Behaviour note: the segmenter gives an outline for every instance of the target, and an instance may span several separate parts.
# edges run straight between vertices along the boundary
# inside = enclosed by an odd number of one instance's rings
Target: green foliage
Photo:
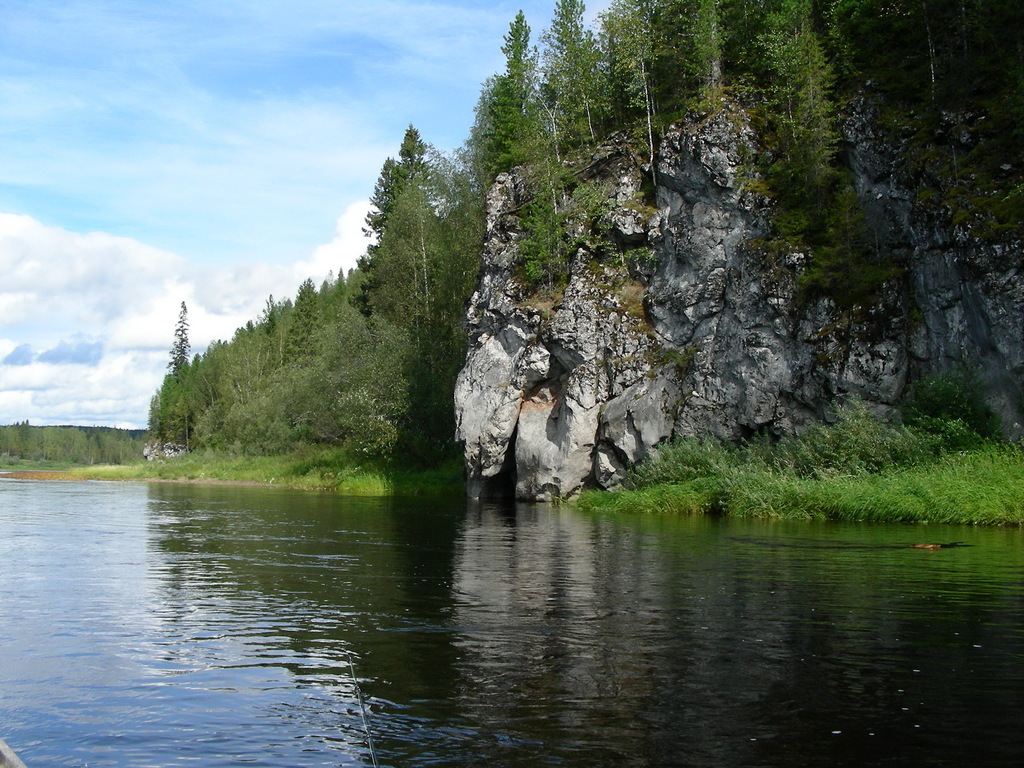
[[[407,384],[407,416],[397,420],[392,446],[427,464],[438,460],[454,448],[454,417],[452,405],[455,378],[464,359],[466,341],[462,331],[463,305],[471,293],[483,240],[483,220],[480,188],[475,184],[473,171],[459,158],[443,158],[430,151],[425,172],[410,181],[395,202],[389,223],[381,237],[374,255],[380,274],[388,276],[363,289],[371,319],[389,324],[407,337],[409,343],[400,356],[401,365],[394,378]]]
[[[608,247],[607,237],[608,232],[602,229],[602,219],[614,210],[614,199],[611,184],[588,180],[581,183],[573,189],[568,213],[574,230],[578,235],[577,239],[580,245],[584,245],[593,250],[600,250]]]
[[[654,97],[655,85],[652,72],[657,48],[662,41],[657,34],[656,13],[660,4],[649,0],[613,0],[601,18],[603,44],[612,91],[621,94],[618,103],[620,117],[635,115],[642,120],[645,131],[650,168],[653,176],[655,154],[654,121],[658,111]]]
[[[293,450],[269,456],[256,456],[234,450],[203,449],[160,462],[138,463],[131,466],[95,466],[72,471],[71,477],[100,480],[164,479],[214,483],[263,484],[310,490],[330,490],[347,495],[368,496],[395,495],[440,496],[461,494],[462,490],[462,469],[447,462],[429,470],[412,470],[383,461],[368,460],[366,456],[352,455],[340,447],[302,445]]]
[[[26,422],[0,427],[0,465],[7,467],[21,466],[27,464],[51,466],[110,464],[122,465],[141,461],[146,438],[145,432],[104,427],[54,426],[43,427],[30,425]]]
[[[715,478],[702,477],[683,484],[667,484],[650,486],[627,492],[611,493],[593,490],[584,491],[575,502],[576,506],[584,511],[601,512],[677,514],[703,514],[721,511],[722,491]]]
[[[188,336],[188,315],[186,303],[182,301],[179,316],[174,334],[174,341],[172,346],[168,368],[171,375],[177,377],[183,368],[189,363],[190,347]]]
[[[699,479],[716,477],[727,472],[739,463],[740,458],[736,448],[726,443],[712,439],[692,438],[688,439],[674,439],[664,444],[648,459],[630,470],[627,483],[629,488],[643,488],[658,485],[685,483]]]
[[[289,320],[286,339],[285,356],[288,361],[300,364],[308,358],[314,351],[312,337],[319,323],[318,293],[311,279],[306,279],[299,287]]]
[[[506,57],[505,72],[492,78],[486,84],[477,108],[477,118],[473,141],[477,155],[477,161],[488,183],[498,174],[528,162],[536,157],[536,148],[544,133],[540,102],[537,93],[537,54],[530,42],[530,28],[521,10],[510,25],[502,50]]]
[[[152,402],[150,426],[154,436],[200,448],[251,454],[324,446],[360,457],[400,454],[422,463],[435,462],[453,450],[452,390],[464,356],[463,307],[472,290],[483,239],[484,192],[498,173],[522,166],[532,198],[520,211],[520,275],[540,292],[556,293],[564,283],[568,263],[580,246],[599,251],[607,191],[571,178],[569,164],[612,130],[634,136],[646,146],[651,178],[655,176],[656,129],[696,104],[715,110],[726,93],[751,109],[767,148],[749,160],[778,213],[766,252],[806,252],[809,265],[799,281],[804,296],[828,296],[845,310],[868,307],[899,271],[887,254],[878,252],[851,184],[841,171],[837,120],[843,100],[869,77],[894,114],[914,113],[916,127],[905,146],[918,148],[913,173],[923,179],[919,203],[947,212],[951,224],[994,239],[1016,236],[1024,203],[1019,123],[1024,111],[1024,58],[1018,41],[1024,5],[1014,0],[612,0],[592,32],[583,26],[584,6],[579,0],[557,0],[541,53],[533,47],[525,15],[517,13],[503,41],[504,70],[486,81],[464,153],[443,158],[409,125],[397,155],[383,163],[365,228],[373,239],[355,271],[316,287],[307,280],[293,299],[269,300],[261,316],[189,361],[184,303],[167,376]],[[702,446],[664,449],[689,455],[666,464],[688,467],[692,506],[703,508],[740,498],[741,479],[756,490],[784,476],[791,488],[845,473],[858,477],[894,463],[916,470],[927,455],[964,443],[964,432],[991,434],[986,415],[926,406],[933,393],[922,383],[908,404],[909,431],[871,426],[862,417],[838,415],[847,436],[812,430],[801,441],[751,446],[739,453]],[[954,130],[940,110],[951,106],[961,113]],[[716,455],[713,471],[698,461]]]
[[[726,490],[728,513],[743,516],[803,518],[872,522],[925,522],[971,524],[1019,524],[1024,522],[1024,459],[1015,447],[1001,446],[983,448],[966,454],[947,457],[930,463],[884,473],[814,479],[796,479],[783,475],[762,473],[736,477]]]
[[[753,443],[747,450],[748,459],[759,462],[769,469],[804,478],[821,479],[836,475],[850,476],[882,472],[899,467],[912,467],[932,460],[948,447],[931,435],[888,424],[875,418],[863,403],[855,400],[836,410],[833,423],[813,425],[800,435],[786,437],[776,443]]]
[[[346,444],[351,452],[374,456],[388,456],[398,441],[402,424],[409,412],[409,384],[405,373],[411,353],[410,340],[405,332],[383,318],[373,318],[367,322],[351,311],[344,322],[321,331],[317,364],[306,384],[307,390],[297,401],[302,404],[304,423],[312,442]]]
[[[702,477],[718,477],[731,474],[738,470],[777,473],[795,477],[821,479],[835,476],[877,473],[899,467],[911,467],[934,460],[946,446],[933,435],[888,424],[875,418],[863,403],[854,401],[836,410],[833,423],[813,425],[799,435],[786,437],[778,441],[758,440],[741,447],[711,439],[688,438],[672,440],[660,447],[653,456],[633,469],[629,476],[629,487],[637,488],[660,484],[686,482]]]
[[[238,330],[230,341],[216,343],[165,379],[151,407],[150,430],[155,438],[184,445],[194,451],[221,450],[248,456],[282,454],[312,446],[334,446],[355,457],[379,459],[399,452],[421,463],[436,462],[450,454],[454,441],[453,388],[466,346],[461,327],[464,303],[472,290],[483,231],[482,192],[471,171],[461,159],[440,157],[409,127],[397,159],[386,161],[367,225],[378,240],[348,279],[328,277],[318,289],[310,279],[303,282],[293,300],[275,301],[271,296],[261,316]]]
[[[379,238],[385,231],[389,217],[398,198],[409,183],[416,183],[429,170],[426,158],[429,148],[415,127],[409,124],[399,150],[399,159],[388,158],[384,164],[370,200],[371,208],[365,220],[367,226],[366,233]]]
[[[696,104],[713,110],[726,92],[754,107],[768,151],[755,158],[767,193],[777,205],[769,252],[805,252],[809,268],[800,278],[803,297],[828,296],[844,309],[869,307],[900,270],[890,254],[879,252],[852,185],[840,168],[838,117],[844,98],[871,76],[874,90],[898,95],[900,114],[916,109],[937,119],[943,94],[956,94],[956,105],[971,105],[979,147],[999,145],[1000,151],[987,157],[981,149],[946,153],[948,162],[933,171],[946,187],[932,192],[936,203],[949,209],[951,221],[989,239],[1006,239],[1018,231],[1024,196],[1013,192],[1021,183],[1019,142],[1008,143],[1024,113],[1024,60],[1011,29],[1020,29],[1023,7],[1008,0],[965,3],[955,0],[892,3],[885,0],[614,0],[600,16],[596,36],[583,27],[583,4],[575,0],[558,0],[538,61],[529,45],[529,27],[520,13],[505,40],[506,70],[485,88],[472,141],[489,181],[496,172],[520,164],[561,163],[564,151],[598,140],[606,130],[625,130],[647,146],[652,177],[655,171],[655,130],[666,114],[678,114]],[[527,278],[542,285],[555,282],[562,261],[555,222],[574,223],[557,194],[553,202],[537,199],[523,217],[527,225]],[[937,131],[923,130],[929,142]]]
[[[803,198],[808,202],[816,201],[828,187],[832,178],[832,161],[839,138],[836,123],[836,110],[832,96],[834,76],[821,42],[813,26],[811,0],[781,0],[778,11],[768,17],[768,30],[762,38],[771,77],[768,91],[786,173]]]
[[[606,91],[600,68],[600,51],[595,37],[583,24],[584,3],[580,0],[557,0],[551,25],[542,38],[545,45],[543,56],[544,72],[543,101],[550,116],[549,122],[557,156],[561,147],[572,147],[594,141],[607,111]]]
[[[566,231],[564,214],[558,201],[562,192],[556,167],[545,165],[535,183],[539,187],[530,203],[525,207],[521,215],[523,235],[518,244],[518,255],[521,260],[526,278],[536,286],[549,289],[562,284],[568,272],[569,244]]]
[[[398,161],[390,157],[385,161],[371,198],[371,210],[366,216],[364,234],[377,240],[367,247],[366,254],[359,259],[358,266],[363,275],[355,301],[365,314],[370,314],[369,297],[387,279],[383,276],[387,268],[375,256],[387,229],[390,218],[407,190],[420,188],[426,183],[430,173],[430,165],[426,157],[431,149],[422,139],[417,129],[410,124],[405,133],[400,147]]]
[[[955,432],[942,434],[890,425],[874,420],[863,405],[855,402],[838,410],[834,424],[814,426],[803,434],[774,443],[760,441],[744,446],[733,446],[712,440],[676,439],[662,445],[653,456],[630,472],[627,491],[583,493],[578,502],[583,509],[626,512],[719,513],[744,516],[809,518],[864,521],[974,523],[1024,523],[1024,456],[1017,446],[978,441],[966,447]]]
[[[1000,424],[997,416],[984,400],[984,388],[976,373],[969,368],[959,368],[945,374],[921,378],[911,385],[903,404],[903,415],[906,423],[942,437],[960,447],[967,447],[977,444],[979,438],[992,438],[998,435]]]

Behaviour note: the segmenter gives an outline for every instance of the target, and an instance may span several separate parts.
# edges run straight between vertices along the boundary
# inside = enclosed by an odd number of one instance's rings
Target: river
[[[693,517],[592,517],[565,508],[410,499],[358,499],[269,488],[0,480],[0,734],[31,768],[54,766],[372,766],[692,766],[1018,765],[1024,758],[1024,539],[1021,529],[765,522]],[[914,543],[959,543],[941,550],[912,549]]]

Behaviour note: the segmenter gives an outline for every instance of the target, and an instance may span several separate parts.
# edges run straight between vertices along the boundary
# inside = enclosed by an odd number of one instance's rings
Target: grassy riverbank
[[[836,424],[812,429],[807,434],[774,444],[756,443],[735,447],[710,441],[688,440],[671,442],[631,474],[626,491],[585,493],[575,502],[580,509],[631,512],[716,513],[738,516],[893,522],[932,522],[970,524],[1024,524],[1024,452],[1017,446],[982,439],[953,422],[933,431],[890,426],[873,420],[862,407],[842,411]]]
[[[343,452],[329,449],[309,449],[291,454],[259,457],[233,455],[216,451],[190,453],[173,459],[127,465],[83,467],[70,470],[69,475],[75,478],[97,480],[138,480],[207,483],[262,484],[309,490],[327,490],[350,495],[378,496],[383,495],[444,495],[462,492],[462,469],[459,463],[449,463],[435,469],[423,470],[401,469],[384,464],[359,463]]]

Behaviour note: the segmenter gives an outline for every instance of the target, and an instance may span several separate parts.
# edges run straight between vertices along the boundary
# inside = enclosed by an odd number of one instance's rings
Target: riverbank
[[[6,469],[0,468],[0,478],[8,479],[29,480],[75,480],[76,478],[69,475],[68,470],[22,470]]]
[[[705,445],[696,449],[708,462],[691,473],[691,477],[662,482],[637,481],[633,489],[614,492],[587,491],[574,502],[580,510],[637,513],[709,513],[743,517],[871,522],[1024,525],[1024,454],[1018,446],[993,444],[966,451],[952,452],[908,466],[893,465],[872,470],[853,471],[822,471],[810,476],[740,455],[721,463],[715,455],[716,449]]]
[[[362,496],[413,495],[442,495],[459,494],[463,491],[461,463],[451,462],[434,469],[413,470],[356,462],[349,456],[337,451],[326,449],[304,451],[286,455],[254,457],[233,455],[214,451],[196,452],[165,460],[124,465],[112,465],[72,468],[65,475],[66,479],[122,481],[177,482],[202,484],[271,485],[303,490],[319,490]]]

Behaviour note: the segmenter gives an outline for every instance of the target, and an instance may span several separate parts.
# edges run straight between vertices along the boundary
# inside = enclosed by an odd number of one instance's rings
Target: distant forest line
[[[56,465],[124,464],[140,461],[147,434],[146,430],[137,430],[92,426],[33,426],[25,422],[0,427],[0,466],[16,466],[26,462]]]

